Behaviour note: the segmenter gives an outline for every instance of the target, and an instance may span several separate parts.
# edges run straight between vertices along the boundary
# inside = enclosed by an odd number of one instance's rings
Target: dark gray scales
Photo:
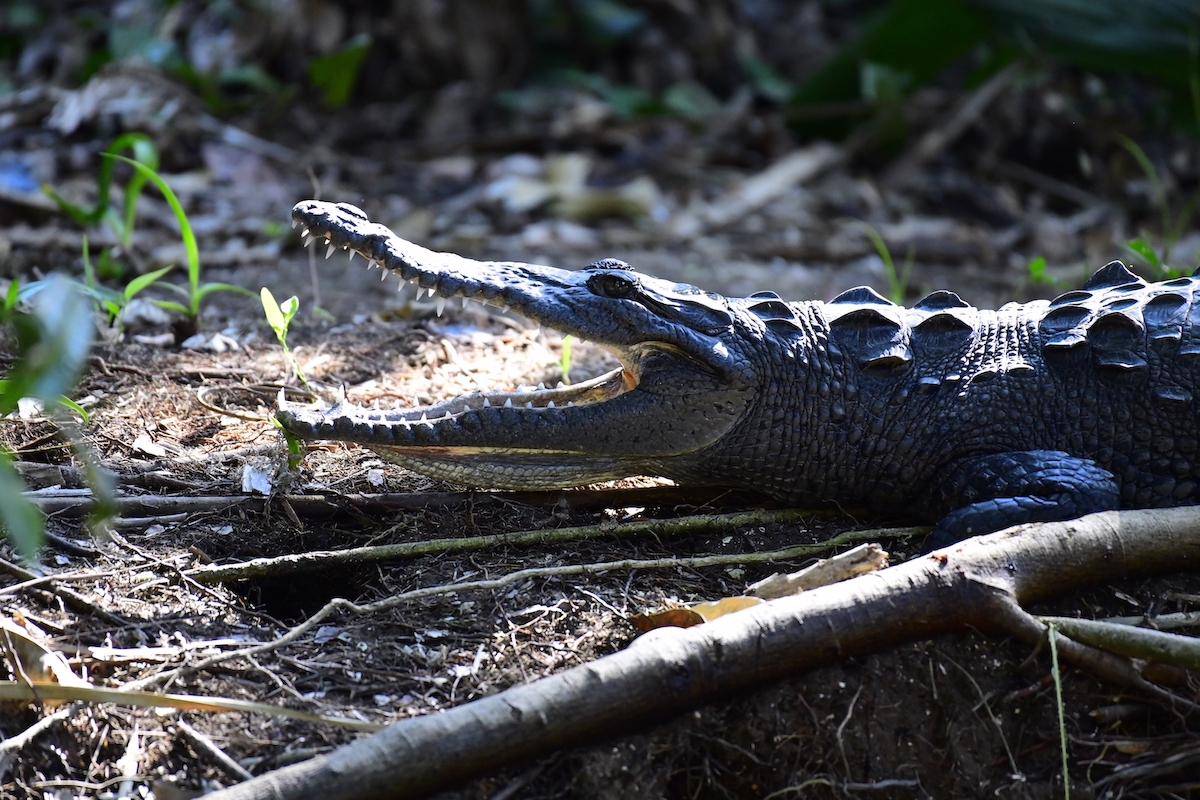
[[[574,271],[524,264],[481,262],[429,251],[399,239],[352,207],[310,201],[297,205],[293,215],[314,237],[351,250],[444,297],[461,296],[506,307],[541,324],[599,343],[616,354],[624,368],[579,386],[512,392],[477,392],[420,409],[372,411],[342,404],[324,412],[283,407],[277,417],[296,436],[354,441],[418,471],[469,485],[511,488],[566,487],[635,474],[660,475],[685,485],[750,487],[791,503],[838,502],[939,523],[934,539],[942,543],[1023,522],[1056,520],[1119,507],[1156,507],[1193,503],[1199,474],[1196,393],[1200,383],[1200,311],[1196,277],[1149,284],[1115,261],[1101,269],[1082,288],[1054,299],[981,311],[950,292],[938,291],[904,309],[865,287],[850,290],[828,302],[786,302],[772,291],[733,299],[643,275],[611,259]]]

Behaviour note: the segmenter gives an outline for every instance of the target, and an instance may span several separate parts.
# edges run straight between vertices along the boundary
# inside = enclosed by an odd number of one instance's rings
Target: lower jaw
[[[451,449],[443,449],[436,455],[411,448],[371,447],[374,451],[387,460],[427,476],[470,487],[536,491],[571,488],[645,473],[636,462],[620,461],[608,456],[589,456],[573,453],[545,453],[536,451],[518,452],[509,451],[503,454],[456,453]]]

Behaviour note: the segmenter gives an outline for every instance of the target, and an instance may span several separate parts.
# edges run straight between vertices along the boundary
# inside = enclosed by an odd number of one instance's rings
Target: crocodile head
[[[424,407],[401,410],[370,410],[340,402],[328,411],[314,411],[281,404],[276,417],[284,429],[300,438],[354,442],[421,473],[473,486],[519,489],[561,488],[638,474],[670,476],[696,473],[704,452],[735,429],[753,402],[757,380],[752,356],[730,346],[740,338],[730,335],[740,319],[736,302],[698,289],[645,276],[619,261],[602,261],[578,271],[515,263],[480,262],[450,254],[436,253],[404,241],[351,205],[306,201],[294,206],[293,217],[309,237],[327,241],[329,250],[351,250],[440,298],[461,297],[506,307],[534,322],[600,345],[617,355],[622,367],[581,384],[529,391],[474,392]]]

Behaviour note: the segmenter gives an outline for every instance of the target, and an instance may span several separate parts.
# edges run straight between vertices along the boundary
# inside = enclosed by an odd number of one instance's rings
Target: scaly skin
[[[355,442],[420,472],[473,486],[524,489],[561,488],[637,474],[661,475],[681,484],[746,487],[798,504],[832,500],[939,522],[934,541],[944,542],[1028,521],[1058,520],[1116,507],[1156,507],[1192,503],[1198,479],[1196,394],[1200,383],[1200,280],[1188,278],[1148,285],[1115,261],[1098,272],[1084,288],[1051,301],[1007,305],[996,311],[974,309],[950,292],[935,292],[907,310],[860,286],[829,302],[784,302],[771,292],[733,299],[638,274],[622,262],[602,261],[578,271],[514,263],[480,262],[430,251],[400,239],[352,206],[308,201],[296,205],[292,216],[311,236],[355,252],[443,298],[465,297],[506,307],[541,324],[602,345],[616,354],[624,368],[580,385],[524,392],[478,392],[415,410],[376,411],[340,404],[324,412],[281,406],[276,418],[295,437]]]

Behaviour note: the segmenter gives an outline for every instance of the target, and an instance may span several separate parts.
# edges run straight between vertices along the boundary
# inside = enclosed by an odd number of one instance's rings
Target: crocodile
[[[294,437],[357,443],[415,471],[468,486],[519,489],[564,488],[635,475],[661,476],[682,485],[750,488],[788,503],[832,502],[906,516],[936,525],[932,542],[942,544],[1021,523],[1063,520],[1102,510],[1191,504],[1200,478],[1196,392],[1200,387],[1200,280],[1195,276],[1148,284],[1116,260],[1101,268],[1080,289],[1046,300],[978,310],[950,291],[935,291],[906,309],[863,286],[827,301],[786,302],[771,291],[736,299],[638,273],[624,262],[602,259],[579,271],[509,262],[485,262],[429,250],[401,239],[352,205],[303,201],[292,212],[306,239],[356,253],[443,301],[456,296],[504,307],[542,325],[600,345],[615,354],[621,366],[584,383],[531,390],[479,391],[417,408],[377,411],[340,402],[324,411],[281,403],[277,421]]]

